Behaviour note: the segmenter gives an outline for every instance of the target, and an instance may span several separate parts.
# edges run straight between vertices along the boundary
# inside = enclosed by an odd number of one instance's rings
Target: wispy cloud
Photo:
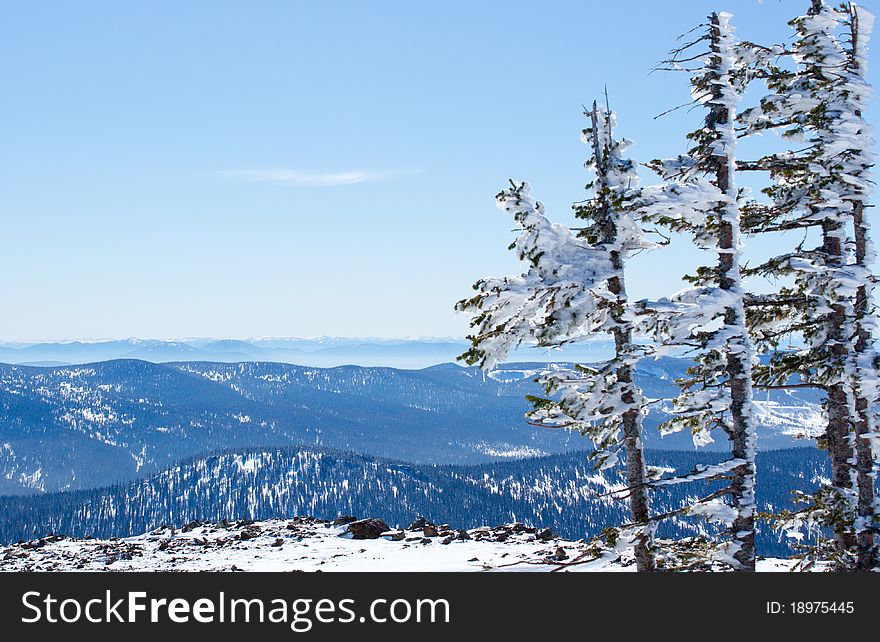
[[[384,170],[380,171],[358,170],[335,172],[322,172],[282,169],[258,169],[256,170],[232,170],[221,173],[226,176],[257,182],[261,182],[298,187],[327,187],[388,180],[416,173],[419,170]]]

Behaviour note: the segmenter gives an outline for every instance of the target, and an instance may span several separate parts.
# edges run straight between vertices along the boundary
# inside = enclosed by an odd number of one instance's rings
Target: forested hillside
[[[418,514],[461,529],[519,521],[536,526],[550,527],[562,536],[575,539],[595,535],[605,527],[625,521],[625,504],[606,495],[611,489],[622,487],[620,475],[599,476],[583,451],[507,462],[462,466],[419,466],[350,453],[309,448],[230,451],[190,460],[142,481],[95,490],[0,498],[0,541],[7,542],[43,536],[50,532],[75,536],[122,537],[143,532],[164,524],[180,526],[194,520],[287,518],[306,514],[330,519],[339,515],[380,516],[390,525],[408,525]],[[823,454],[813,449],[790,449],[761,453],[758,462],[762,483],[758,498],[763,508],[789,507],[791,489],[812,490],[828,472]],[[681,473],[690,471],[702,459],[699,454],[674,451],[650,451],[649,464],[672,468]],[[671,510],[683,504],[692,493],[706,490],[710,483],[699,486],[673,486],[656,493],[657,511]],[[660,531],[669,537],[713,532],[704,521],[694,518],[668,521]],[[759,539],[760,554],[784,555],[790,552],[781,537],[762,528]]]
[[[524,396],[541,390],[532,380],[543,364],[507,364],[490,375],[449,363],[416,371],[351,366],[323,369],[272,363],[207,363],[154,364],[143,361],[125,360],[70,367],[46,368],[0,365],[0,494],[92,488],[154,474],[180,460],[230,448],[313,445],[423,463],[474,463],[583,449],[586,441],[574,431],[538,429],[527,424],[522,415],[529,408]],[[819,419],[816,393],[801,391],[776,391],[760,403],[761,448],[791,447],[795,443],[787,433],[808,431]],[[682,374],[687,361],[669,358],[645,362],[635,375],[648,395],[665,399],[675,394],[674,379]],[[661,438],[655,430],[648,430],[645,441],[653,448],[691,449],[690,437],[682,434]],[[667,415],[668,404],[655,404],[645,424],[654,427]]]

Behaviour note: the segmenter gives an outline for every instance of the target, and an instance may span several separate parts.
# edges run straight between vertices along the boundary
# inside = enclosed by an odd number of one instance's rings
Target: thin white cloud
[[[223,172],[224,175],[251,181],[298,187],[327,187],[388,180],[416,173],[418,170],[391,170],[379,171],[357,170],[338,172],[320,172],[280,169],[265,169],[261,170],[234,170]]]

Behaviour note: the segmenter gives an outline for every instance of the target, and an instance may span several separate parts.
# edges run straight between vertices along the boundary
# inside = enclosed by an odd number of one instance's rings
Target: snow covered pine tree
[[[686,155],[650,164],[668,183],[642,192],[643,220],[663,225],[676,232],[690,232],[699,246],[718,255],[717,265],[700,267],[695,276],[685,278],[695,286],[655,303],[642,302],[642,309],[654,311],[645,325],[663,349],[696,355],[686,378],[678,382],[682,392],[673,400],[673,417],[660,427],[668,433],[688,428],[697,447],[713,441],[712,430],[721,427],[731,443],[731,458],[719,465],[698,468],[692,475],[658,481],[656,485],[678,483],[701,479],[728,480],[726,487],[696,501],[687,512],[726,524],[726,540],[715,546],[714,559],[738,571],[755,571],[755,470],[756,434],[752,409],[752,368],[755,354],[745,323],[744,296],[740,278],[740,194],[735,184],[736,108],[748,75],[730,24],[730,13],[711,14],[705,34],[672,52],[667,68],[682,70],[684,61],[702,60],[691,79],[693,99],[709,109],[702,127],[687,136],[696,144]],[[690,51],[704,41],[709,43],[709,53],[690,55]]]
[[[784,137],[808,143],[795,151],[772,154],[740,166],[744,169],[769,171],[774,185],[764,190],[773,203],[748,205],[744,228],[750,234],[817,229],[821,235],[817,248],[804,248],[805,240],[789,252],[781,254],[752,269],[748,273],[794,281],[777,296],[751,298],[748,321],[758,344],[773,352],[769,365],[756,371],[756,380],[768,387],[814,386],[826,390],[827,428],[819,443],[829,450],[832,467],[831,483],[807,499],[807,508],[785,515],[788,526],[810,523],[833,529],[834,541],[830,555],[837,568],[871,569],[878,563],[874,536],[877,526],[877,505],[874,495],[876,469],[871,444],[877,444],[878,383],[874,342],[877,337],[872,296],[874,279],[869,267],[874,257],[864,213],[870,186],[868,175],[874,159],[872,130],[861,115],[871,92],[865,78],[867,44],[873,20],[868,12],[851,4],[835,11],[820,0],[814,0],[807,14],[790,21],[798,36],[788,52],[779,46],[766,50],[793,59],[795,70],[768,63],[763,72],[771,93],[740,117],[746,133],[771,129],[782,130]],[[806,346],[799,350],[778,351],[781,338],[796,334],[803,336]],[[840,36],[841,29],[850,35],[848,45]]]
[[[846,196],[853,206],[853,220],[855,263],[860,281],[855,300],[856,361],[853,369],[857,416],[855,442],[857,477],[857,505],[855,526],[858,570],[872,570],[880,566],[880,553],[877,546],[877,532],[880,527],[880,503],[875,496],[877,465],[880,455],[880,382],[878,378],[878,356],[874,345],[878,337],[873,291],[876,279],[869,267],[877,258],[870,236],[870,227],[865,217],[870,189],[868,174],[875,161],[873,129],[863,118],[863,112],[872,91],[866,78],[868,46],[875,16],[852,2],[846,6],[845,26],[849,29],[849,45],[847,72],[850,83],[851,116],[847,119],[856,126],[855,143],[847,153],[853,154],[848,167],[852,188]]]
[[[574,206],[576,215],[590,223],[576,234],[568,227],[548,221],[542,205],[531,198],[529,185],[517,182],[496,196],[499,208],[512,215],[522,229],[512,248],[529,269],[520,276],[484,279],[475,284],[478,295],[458,303],[455,309],[472,313],[472,348],[460,358],[488,370],[507,356],[510,350],[526,342],[552,348],[585,340],[603,332],[614,336],[615,358],[597,367],[554,368],[540,374],[538,380],[553,399],[530,397],[534,407],[527,415],[538,426],[578,429],[593,441],[598,468],[608,468],[618,463],[620,450],[625,450],[627,489],[633,523],[619,530],[618,548],[633,547],[639,572],[655,570],[653,543],[654,524],[650,519],[642,436],[642,421],[647,402],[633,381],[633,368],[644,349],[633,341],[634,319],[626,293],[624,274],[625,259],[633,252],[651,246],[629,210],[638,179],[633,162],[621,156],[631,142],[613,139],[614,114],[594,104],[589,114],[591,126],[583,132],[584,141],[592,145],[592,158],[586,165],[595,172],[592,198]]]

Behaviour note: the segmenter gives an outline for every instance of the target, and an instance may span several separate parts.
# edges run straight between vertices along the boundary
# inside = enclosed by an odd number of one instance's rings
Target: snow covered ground
[[[588,542],[560,540],[547,529],[538,530],[518,524],[454,531],[445,526],[413,524],[410,529],[387,532],[371,539],[355,539],[348,525],[309,518],[211,524],[192,524],[179,529],[164,527],[142,535],[121,539],[77,539],[53,536],[0,548],[0,571],[419,571],[563,571],[634,571],[634,565],[628,562],[593,561]],[[758,571],[789,571],[791,561],[759,560]]]

